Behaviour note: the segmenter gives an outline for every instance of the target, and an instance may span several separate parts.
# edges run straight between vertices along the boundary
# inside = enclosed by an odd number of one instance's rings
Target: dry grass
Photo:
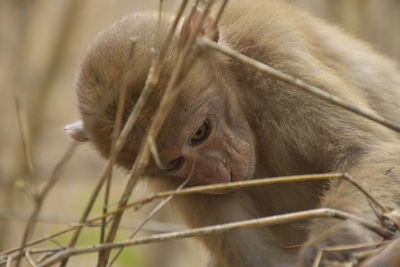
[[[105,165],[96,185],[91,180],[85,188],[90,188],[91,195],[88,200],[83,200],[86,204],[78,223],[71,227],[63,227],[59,232],[41,227],[41,231],[54,234],[38,239],[34,232],[42,210],[51,209],[45,203],[48,198],[58,202],[54,206],[63,210],[62,202],[75,197],[69,193],[51,197],[51,188],[63,186],[59,180],[62,175],[72,178],[74,183],[83,184],[81,178],[92,175],[94,169],[98,169],[101,163],[94,160],[89,162],[83,158],[91,154],[87,152],[75,156],[80,157],[73,165],[87,164],[93,167],[82,170],[80,166],[74,173],[66,164],[77,147],[73,143],[57,163],[56,159],[63,147],[69,146],[63,137],[57,140],[45,139],[53,134],[42,131],[49,125],[60,125],[59,121],[51,121],[51,111],[66,107],[58,106],[63,94],[59,93],[57,102],[52,97],[60,74],[68,61],[65,57],[77,37],[78,28],[84,16],[84,11],[90,10],[91,1],[77,1],[71,0],[65,2],[66,6],[59,10],[58,24],[54,33],[54,43],[47,55],[48,60],[41,64],[41,78],[33,79],[32,87],[28,81],[30,77],[25,73],[29,60],[28,54],[32,48],[29,41],[29,20],[25,17],[26,13],[31,14],[30,19],[34,20],[36,14],[41,14],[45,1],[34,5],[24,1],[19,4],[24,8],[14,10],[21,25],[17,38],[19,45],[15,50],[16,68],[13,81],[9,83],[11,90],[18,91],[16,99],[17,108],[13,119],[19,123],[20,139],[13,142],[14,146],[21,141],[22,149],[9,149],[12,161],[6,173],[9,178],[2,177],[2,207],[7,207],[11,210],[32,204],[32,212],[23,224],[24,234],[3,238],[0,245],[4,250],[0,255],[0,266],[19,266],[22,259],[31,266],[48,266],[60,262],[65,266],[69,258],[76,255],[97,252],[99,266],[110,266],[110,249],[184,238],[247,227],[255,227],[319,217],[333,217],[339,219],[351,218],[388,239],[393,238],[393,226],[398,226],[398,221],[391,221],[391,224],[375,225],[353,215],[329,209],[322,209],[270,217],[242,222],[153,235],[139,238],[135,236],[174,195],[195,193],[217,188],[239,188],[264,184],[319,179],[346,179],[352,183],[370,199],[377,216],[386,216],[391,211],[374,198],[373,194],[358,184],[348,174],[329,174],[267,179],[184,189],[180,186],[177,190],[147,195],[143,199],[129,203],[130,198],[152,152],[157,158],[157,152],[152,143],[175,100],[176,89],[185,73],[196,58],[193,48],[196,44],[195,38],[190,39],[181,53],[173,75],[143,145],[127,181],[125,185],[120,184],[117,193],[113,194],[112,184],[119,184],[112,178],[115,159],[146,102],[146,99],[158,81],[161,63],[170,44],[169,40],[158,50],[141,97],[123,128],[120,124],[125,94],[121,93],[118,109],[111,156]],[[301,89],[306,90],[320,98],[400,132],[399,125],[369,113],[321,90],[228,49],[204,39],[197,39],[199,45],[224,53],[257,69],[274,75],[279,79]],[[122,217],[127,208],[143,209],[142,218],[131,234],[123,234],[127,241],[116,241],[117,233],[121,228]],[[330,248],[340,250],[363,248],[363,253],[358,252],[356,256],[361,260],[382,250],[386,244],[361,244],[350,247]],[[96,242],[91,239],[89,247],[77,243],[83,230],[94,227],[99,230],[100,241]],[[101,215],[90,218],[101,190],[105,193],[102,202]],[[12,229],[9,219],[0,221],[0,233],[5,234],[5,229]],[[212,2],[206,1],[205,14],[195,28],[195,32],[199,30]],[[187,7],[188,1],[182,1],[177,13],[179,19]],[[162,199],[157,206],[144,210],[143,206],[157,199]],[[52,145],[57,148],[38,156],[38,150]],[[27,201],[20,201],[21,192],[26,195]],[[51,173],[48,179],[40,179],[46,173]],[[63,121],[74,119],[64,114]],[[57,238],[64,236],[64,240],[61,244]],[[122,82],[121,91],[126,87],[126,82]],[[169,36],[173,35],[176,28],[172,28]],[[68,86],[73,87],[73,83],[69,81]],[[125,72],[129,73],[129,63]],[[51,172],[49,166],[55,166]],[[72,231],[72,236],[65,235]],[[113,200],[112,196],[120,196]],[[394,50],[394,55],[400,51]],[[78,50],[83,51],[82,45]],[[61,139],[63,144],[58,146]],[[27,106],[23,105],[25,99]],[[1,135],[11,134],[6,132]],[[319,259],[315,261],[317,266]]]

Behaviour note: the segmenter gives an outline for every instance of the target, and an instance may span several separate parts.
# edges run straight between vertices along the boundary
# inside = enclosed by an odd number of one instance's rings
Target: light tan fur
[[[158,139],[161,156],[170,160],[180,155],[181,144],[188,133],[176,131],[191,121],[182,115],[184,109],[199,101],[197,94],[204,97],[204,91],[210,90],[204,101],[213,101],[220,94],[226,96],[227,109],[238,115],[236,123],[224,118],[230,132],[221,135],[237,134],[252,146],[248,154],[254,153],[254,158],[248,157],[254,166],[253,178],[324,172],[347,172],[363,183],[367,184],[373,194],[386,205],[400,207],[400,145],[399,134],[366,119],[316,98],[297,88],[289,86],[236,61],[208,51],[195,65],[182,85],[184,89]],[[289,4],[271,0],[267,1],[257,0],[245,1],[233,0],[229,4],[219,24],[219,42],[253,58],[317,86],[339,97],[391,120],[400,122],[400,75],[394,64],[362,42],[354,39],[342,31]],[[150,12],[127,16],[104,31],[91,46],[83,62],[78,81],[79,105],[88,136],[103,156],[108,157],[119,86],[130,44],[129,37],[140,36],[135,47],[126,115],[135,103],[144,83],[151,59],[149,50],[154,44],[157,15]],[[328,207],[343,210],[378,222],[366,198],[346,181],[328,183],[297,183],[250,188],[220,195],[197,195],[181,197],[175,201],[185,220],[192,227],[230,222],[319,207]],[[310,265],[317,250],[327,245],[338,245],[376,240],[376,235],[351,222],[321,219],[311,222],[309,229],[302,223],[266,228],[248,229],[201,237],[215,259],[215,266],[234,267]],[[136,156],[139,142],[150,122],[150,118],[168,81],[179,51],[178,37],[164,65],[161,81],[152,97],[149,106],[142,115],[118,161],[120,165],[129,169]],[[173,188],[182,181],[182,175],[168,175],[158,182],[158,188]],[[282,247],[308,241],[296,261],[294,252],[285,251]],[[164,38],[173,16],[165,14],[161,30]],[[201,177],[206,170],[196,170],[197,183],[213,183]],[[340,253],[329,255],[332,259],[345,259],[348,255]],[[219,116],[228,116],[217,106],[211,110]],[[212,145],[218,147],[225,140],[220,138]]]

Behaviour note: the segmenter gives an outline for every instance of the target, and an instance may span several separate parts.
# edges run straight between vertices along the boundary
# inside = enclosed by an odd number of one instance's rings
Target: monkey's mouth
[[[237,182],[241,181],[250,180],[253,173],[251,169],[243,168],[236,168],[240,165],[234,165],[226,164],[225,167],[225,171],[222,177],[220,172],[219,174],[215,173],[208,177],[202,177],[204,178],[197,177],[189,182],[189,187],[202,186],[214,186],[217,188],[208,190],[201,193],[206,194],[221,195],[230,193],[234,191],[240,190],[240,188],[234,188],[230,187],[226,188],[223,188],[224,185],[227,185],[233,182]]]
[[[229,181],[221,183],[216,183],[211,185],[224,185],[234,182],[244,181],[252,179],[251,177],[246,176],[243,178],[239,176],[235,176],[231,169],[232,168],[228,168],[229,172]],[[227,194],[231,193],[237,190],[240,190],[240,188],[216,188],[202,193],[209,194],[220,195]]]

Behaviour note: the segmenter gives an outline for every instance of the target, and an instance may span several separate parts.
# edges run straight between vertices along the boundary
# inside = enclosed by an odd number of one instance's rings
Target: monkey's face
[[[214,55],[199,59],[181,85],[183,88],[156,141],[160,162],[151,161],[144,174],[151,176],[166,176],[183,180],[190,176],[190,185],[204,185],[244,180],[253,177],[255,166],[255,139],[238,100],[232,89],[232,79],[225,76],[225,69]],[[118,22],[102,33],[90,48],[83,62],[78,81],[78,95],[83,123],[72,124],[66,129],[75,140],[92,142],[103,157],[108,157],[111,149],[111,143],[118,98],[117,88],[121,79],[129,49],[131,36],[141,36],[134,47],[135,53],[130,60],[133,64],[127,94],[127,115],[137,100],[144,85],[151,60],[150,50],[155,34],[152,29],[156,29],[157,14],[134,15]],[[142,139],[151,120],[151,112],[142,112],[123,149],[118,155],[116,160],[119,165],[129,169],[136,158]],[[177,33],[177,49],[172,49],[162,73],[161,77],[169,77],[174,64],[173,59],[178,58],[175,54],[192,33],[191,17]],[[149,100],[147,108],[152,111],[158,107],[160,95]],[[156,90],[159,94],[165,90],[168,78],[161,78]],[[212,35],[214,41],[218,41],[218,35]],[[213,29],[205,27],[204,32]],[[149,33],[143,36],[143,32]]]
[[[224,85],[213,82],[200,86],[201,80],[195,81],[191,80],[196,86],[190,85],[184,86],[181,94],[163,128],[157,140],[159,155],[163,166],[158,166],[153,162],[150,172],[154,175],[169,176],[184,179],[190,176],[190,185],[205,185],[235,181],[245,180],[253,177],[255,166],[255,160],[254,137],[235,95],[227,88],[223,89]],[[227,192],[219,191],[214,193],[223,193]]]

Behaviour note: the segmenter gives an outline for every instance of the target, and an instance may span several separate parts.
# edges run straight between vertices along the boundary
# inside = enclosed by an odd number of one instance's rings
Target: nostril
[[[183,165],[185,161],[186,160],[182,157],[179,157],[171,161],[167,164],[163,170],[163,172],[173,172],[179,170]]]

